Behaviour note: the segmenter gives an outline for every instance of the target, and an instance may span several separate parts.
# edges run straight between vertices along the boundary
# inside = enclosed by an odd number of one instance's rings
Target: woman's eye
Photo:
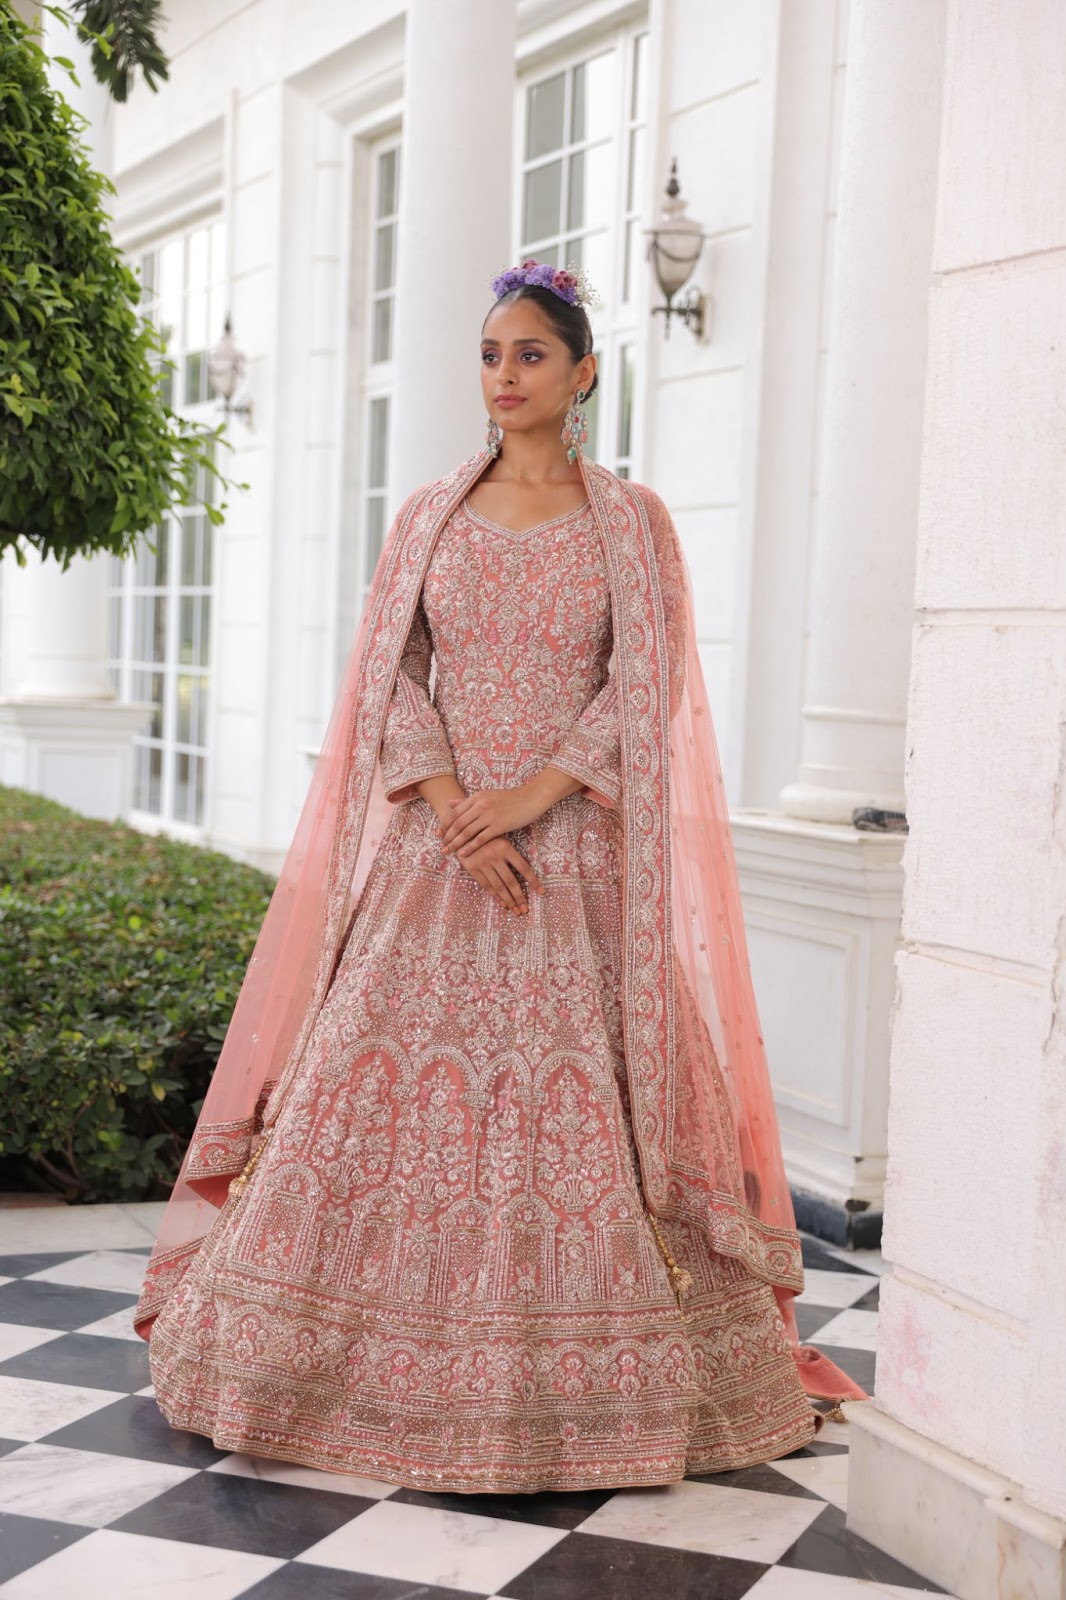
[[[483,362],[489,362],[493,359],[494,353],[490,351],[482,351],[482,358]]]
[[[527,356],[531,357],[533,361],[537,361],[540,359],[538,353],[534,351],[523,351],[523,357]]]

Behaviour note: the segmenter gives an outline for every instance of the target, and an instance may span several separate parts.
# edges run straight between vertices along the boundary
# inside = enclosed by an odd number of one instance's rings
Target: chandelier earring
[[[486,445],[495,459],[499,454],[503,439],[503,430],[494,419],[490,418],[486,430]]]
[[[566,413],[560,436],[563,443],[567,446],[566,455],[569,462],[573,463],[579,455],[581,446],[587,441],[587,416],[580,403],[586,398],[586,392],[580,388],[576,392],[573,402]]]

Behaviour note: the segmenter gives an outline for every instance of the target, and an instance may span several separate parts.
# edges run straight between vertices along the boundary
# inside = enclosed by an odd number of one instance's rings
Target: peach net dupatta
[[[712,718],[697,647],[687,564],[682,554],[685,630],[684,692],[670,722],[670,826],[672,850],[672,924],[676,955],[700,1015],[692,1017],[683,989],[677,1000],[679,1043],[691,1062],[685,1077],[685,1108],[699,1123],[685,1135],[705,1151],[733,1150],[736,1164],[707,1200],[722,1229],[715,1245],[725,1253],[738,1255],[772,1283],[804,1388],[811,1397],[837,1400],[869,1396],[820,1350],[799,1342],[793,1300],[802,1286],[802,1256],[784,1164],[769,1071],[753,985],[729,815]]]
[[[750,970],[727,805],[696,640],[688,571],[672,522],[658,498],[579,457],[612,577],[616,672],[622,669],[624,745],[635,765],[622,773],[627,863],[625,1008],[627,1066],[647,1208],[666,1223],[674,1244],[709,1237],[718,1252],[738,1258],[774,1289],[805,1391],[818,1399],[866,1398],[865,1392],[820,1352],[799,1342],[792,1302],[804,1278]],[[278,1114],[343,950],[345,935],[392,808],[385,797],[378,759],[381,732],[402,649],[438,532],[492,458],[484,450],[454,472],[410,496],[389,529],[294,835],[257,940],[195,1132],[164,1215],[135,1315],[135,1327],[144,1336],[222,1211],[237,1203],[229,1188]]]

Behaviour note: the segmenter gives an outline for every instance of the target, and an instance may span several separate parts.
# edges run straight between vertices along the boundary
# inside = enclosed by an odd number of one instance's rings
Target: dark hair
[[[542,311],[556,333],[567,347],[575,364],[593,351],[593,335],[587,314],[582,307],[571,304],[549,289],[540,285],[521,284],[497,299],[486,315],[485,322],[498,306],[529,298]],[[598,372],[585,396],[586,400],[596,390],[598,383]]]

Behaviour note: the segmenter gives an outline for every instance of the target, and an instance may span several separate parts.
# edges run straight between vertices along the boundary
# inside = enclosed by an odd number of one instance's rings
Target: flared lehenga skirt
[[[682,1316],[643,1202],[631,1122],[621,1034],[621,826],[618,813],[573,793],[513,838],[546,884],[525,915],[506,911],[439,846],[432,809],[420,798],[397,807],[372,865],[350,934],[295,1082],[244,1194],[230,1199],[152,1328],[149,1357],[157,1401],[172,1425],[208,1435],[220,1447],[442,1492],[511,1492],[659,1484],[772,1459],[806,1444],[819,1422],[802,1388],[772,1288],[709,1246],[682,1259],[694,1279]]]

